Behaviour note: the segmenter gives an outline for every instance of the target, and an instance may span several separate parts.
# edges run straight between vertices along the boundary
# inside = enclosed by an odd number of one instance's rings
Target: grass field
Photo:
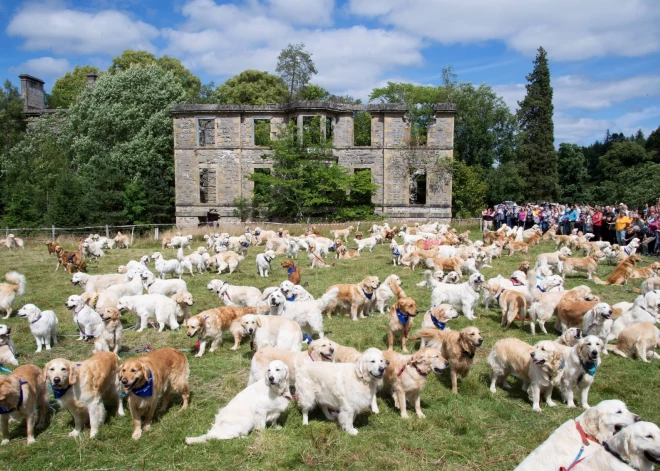
[[[543,413],[534,413],[517,380],[510,392],[489,393],[486,359],[489,348],[501,337],[517,337],[531,343],[554,335],[532,337],[527,328],[522,332],[517,322],[507,333],[501,330],[499,310],[485,311],[481,305],[476,309],[481,319],[471,322],[462,317],[451,322],[452,330],[476,324],[485,340],[469,376],[459,383],[459,395],[451,395],[448,372],[439,378],[430,377],[421,398],[426,419],[401,419],[390,398],[379,397],[380,415],[364,413],[355,422],[360,434],[354,437],[339,431],[336,425],[325,420],[319,411],[310,416],[310,425],[303,428],[299,411],[292,404],[280,420],[281,430],[270,429],[241,440],[215,441],[202,446],[186,447],[184,437],[207,432],[217,411],[246,385],[251,355],[247,341],[234,353],[230,335],[220,349],[199,359],[187,352],[190,364],[191,408],[181,412],[178,397],[167,412],[157,415],[154,425],[137,443],[131,439],[132,427],[130,417],[117,417],[112,410],[97,438],[90,441],[87,430],[79,439],[68,438],[73,422],[69,412],[52,408],[48,427],[39,433],[35,445],[25,446],[25,425],[11,424],[11,442],[0,450],[2,470],[126,470],[281,469],[372,469],[511,470],[561,423],[580,414],[580,409],[569,410],[562,404],[552,409],[542,404]],[[63,303],[70,294],[80,294],[80,289],[69,284],[70,274],[54,271],[55,259],[49,256],[42,242],[29,242],[25,251],[0,251],[0,275],[12,269],[27,275],[27,293],[15,300],[15,310],[28,303],[56,311],[60,322],[59,334],[72,335],[77,331]],[[660,411],[654,397],[660,385],[657,362],[644,363],[608,355],[598,371],[590,396],[591,405],[605,399],[621,399],[645,420],[660,423]],[[423,277],[423,269],[413,272],[392,265],[388,246],[379,246],[355,260],[338,260],[334,268],[303,270],[303,280],[309,282],[308,291],[319,297],[331,283],[356,283],[369,273],[382,279],[394,272],[402,278],[407,294],[415,298],[421,311],[429,308],[430,291],[414,286]],[[286,277],[281,255],[272,265],[274,270],[269,279],[257,277],[254,257],[263,248],[253,246],[238,273],[220,276],[211,273],[185,278],[196,302],[193,313],[220,305],[216,295],[204,289],[209,280],[219,277],[233,284],[256,286],[261,289],[281,283]],[[34,354],[35,344],[26,320],[14,317],[2,322],[12,326],[21,364],[32,363],[41,366],[57,356],[81,361],[92,354],[92,344],[82,344],[72,337],[63,337],[51,351]],[[364,350],[369,347],[386,348],[387,317],[376,315],[355,323],[341,316],[325,322],[325,331],[332,340]],[[157,333],[152,328],[140,334],[130,330],[124,333],[124,346],[131,349],[144,345],[190,349],[195,343],[181,331]],[[112,250],[89,270],[93,274],[115,272],[118,265],[160,249],[160,244],[144,239],[127,250]],[[622,287],[596,286],[579,276],[566,280],[567,288],[586,283],[606,302],[632,301],[636,294]],[[524,258],[518,255],[493,261],[494,268],[483,269],[487,279],[501,273],[508,276]],[[551,243],[532,248],[527,258],[533,261],[538,253],[552,251]],[[600,266],[598,275],[604,279],[614,267]],[[127,313],[124,326],[134,325],[135,317]],[[304,252],[299,259],[300,267],[308,266]],[[174,250],[167,249],[165,258],[174,258]]]

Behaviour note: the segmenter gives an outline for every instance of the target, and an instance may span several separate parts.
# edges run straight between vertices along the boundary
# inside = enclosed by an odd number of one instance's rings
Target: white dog
[[[266,347],[275,347],[294,352],[301,351],[302,333],[300,326],[294,321],[285,317],[253,314],[248,314],[241,317],[240,321],[244,334],[250,336],[257,351]]]
[[[0,283],[0,311],[5,311],[6,313],[4,319],[8,319],[12,311],[11,307],[14,300],[17,295],[20,296],[24,294],[26,285],[26,280],[25,276],[15,271],[12,271],[5,274],[5,279],[10,283]]]
[[[375,292],[375,301],[371,304],[375,304],[374,309],[383,315],[388,308],[389,302],[396,297],[396,298],[405,297],[406,295],[401,287],[403,283],[398,275],[392,274],[386,278],[384,282],[379,285]]]
[[[100,293],[96,303],[95,309],[101,311],[108,307],[115,307],[120,297],[138,295],[142,294],[143,290],[143,284],[139,275],[135,271],[130,271],[125,275],[126,279],[126,282],[121,284],[113,285]]]
[[[293,302],[287,301],[286,296],[279,290],[275,291],[269,296],[270,312],[271,315],[281,315],[293,320],[300,326],[302,331],[311,337],[313,334],[317,334],[319,338],[323,338],[323,322],[322,311],[326,309],[329,303],[336,298],[340,289],[336,288],[324,294],[319,300],[307,301],[299,301]]]
[[[37,345],[36,353],[42,352],[42,346],[45,345],[47,351],[51,349],[51,343],[56,346],[57,342],[57,334],[58,320],[54,312],[50,310],[42,311],[33,304],[27,304],[18,311],[18,316],[27,318],[30,324],[30,329],[36,341]]]
[[[354,239],[354,241],[357,245],[357,250],[359,254],[363,249],[368,248],[371,253],[373,249],[380,240],[382,240],[382,236],[377,235],[372,237],[360,239]]]
[[[619,333],[626,327],[634,323],[643,322],[658,323],[657,309],[660,303],[660,293],[656,291],[651,291],[636,298],[631,309],[625,312],[613,322],[611,330],[607,340],[610,341],[618,337]]]
[[[577,388],[580,393],[582,407],[586,409],[589,408],[588,401],[589,390],[594,379],[597,369],[601,363],[601,353],[604,344],[601,339],[595,336],[586,336],[579,341],[571,350],[570,354],[565,356],[565,368],[561,380],[560,387],[562,395],[569,408],[575,408],[574,398],[573,400],[574,390]]]
[[[212,429],[204,435],[197,437],[186,437],[186,444],[191,445],[205,442],[212,439],[219,440],[246,436],[253,430],[264,430],[268,424],[274,424],[287,407],[292,398],[289,388],[289,374],[288,367],[282,361],[274,360],[268,366],[266,377],[262,380],[249,385],[229,402],[226,406],[218,411]]]
[[[204,273],[206,267],[205,262],[203,255],[196,251],[186,256],[184,255],[183,248],[179,248],[177,251],[177,258],[180,262],[183,268],[188,270],[193,278],[194,276],[193,271],[197,271],[200,274]]]
[[[598,303],[597,305],[585,313],[583,320],[583,335],[585,336],[594,335],[601,339],[604,345],[606,344],[613,322],[611,318],[613,312],[611,307],[606,303]],[[602,354],[607,355],[607,350],[603,349]]]
[[[167,296],[172,296],[176,294],[187,292],[187,285],[185,281],[180,279],[173,279],[163,280],[155,277],[154,273],[148,272],[144,272],[140,276],[144,286],[148,294],[161,294]]]
[[[268,250],[263,253],[257,254],[256,258],[256,262],[258,273],[261,277],[268,277],[270,269],[270,263],[274,260],[276,256],[274,250]]]
[[[469,281],[459,284],[438,283],[431,293],[431,305],[436,306],[445,303],[451,304],[455,308],[460,309],[465,317],[471,320],[475,319],[474,310],[478,302],[480,293],[485,279],[483,275],[476,273],[469,276]]]
[[[0,324],[0,366],[6,363],[13,365],[18,365],[18,362],[15,357],[16,353],[15,346],[13,341],[10,337],[11,331],[11,327],[7,326],[3,324]]]
[[[124,283],[126,282],[124,274],[89,275],[89,274],[82,272],[75,272],[71,280],[71,283],[82,288],[84,292],[100,292],[114,285]]]
[[[264,305],[262,299],[262,295],[258,288],[247,286],[234,286],[220,280],[213,280],[207,285],[207,289],[215,291],[226,306],[253,306]]]
[[[117,304],[118,311],[133,311],[140,319],[140,327],[136,332],[142,332],[147,326],[148,319],[154,318],[159,325],[159,332],[163,331],[166,324],[173,330],[179,329],[179,325],[176,318],[177,304],[174,300],[164,295],[158,294],[145,294],[147,295],[127,296],[121,297]]]
[[[160,252],[155,252],[151,257],[155,262],[155,268],[161,279],[165,279],[167,273],[171,273],[173,277],[176,275],[178,275],[179,280],[183,274],[183,267],[178,259],[165,260]]]
[[[82,340],[86,338],[98,337],[101,333],[103,329],[103,322],[100,315],[96,311],[86,304],[82,296],[76,295],[71,295],[65,303],[65,307],[73,313],[73,321],[79,329],[80,335],[78,340]]]
[[[303,425],[308,425],[308,413],[316,407],[320,406],[326,418],[331,421],[337,420],[342,429],[351,435],[357,435],[358,431],[353,424],[356,415],[373,406],[378,385],[389,363],[383,356],[382,352],[375,348],[369,348],[358,359],[355,363],[310,362],[298,369],[296,377],[296,389],[299,396],[298,401],[303,417]],[[337,416],[331,414],[330,409],[339,411]]]
[[[582,450],[581,458],[585,458],[591,455],[601,448],[599,444],[611,438],[620,430],[640,420],[639,416],[632,413],[628,410],[624,402],[617,400],[605,400],[592,407],[576,418],[568,420],[553,432],[548,439],[536,448],[514,471],[557,471],[561,467],[568,468]]]

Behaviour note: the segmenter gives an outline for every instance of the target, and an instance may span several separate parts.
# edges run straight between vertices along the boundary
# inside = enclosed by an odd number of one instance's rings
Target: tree
[[[488,187],[486,198],[488,204],[493,205],[498,204],[504,201],[524,201],[524,192],[525,182],[516,163],[508,162],[486,170],[485,180]]]
[[[93,73],[100,76],[101,72],[98,68],[88,65],[83,66],[75,66],[73,72],[68,72],[63,76],[56,80],[48,99],[48,104],[50,108],[69,108],[75,100],[86,88],[88,85],[87,73]]]
[[[519,163],[523,166],[526,183],[525,195],[528,201],[556,201],[559,193],[557,165],[557,155],[554,148],[553,103],[552,105],[553,91],[551,86],[549,69],[546,51],[540,47],[536,56],[532,73],[527,76],[526,95],[522,101],[518,102],[519,108],[517,115],[520,130],[517,157]]]
[[[585,186],[588,176],[585,157],[580,147],[576,144],[561,143],[557,154],[558,171],[560,178],[561,198],[563,202],[572,203],[584,203],[586,197]]]
[[[359,111],[354,113],[354,144],[357,146],[367,146],[371,145],[371,126],[372,114],[366,111]]]
[[[650,156],[642,146],[634,142],[624,141],[626,142],[614,142],[608,152],[599,159],[600,169],[602,174],[606,180],[616,180],[617,175],[625,170],[643,163],[650,160]]]
[[[18,142],[23,138],[26,127],[26,121],[23,114],[23,101],[17,87],[13,86],[8,79],[0,90],[0,154],[6,154]]]
[[[299,91],[303,89],[309,82],[313,74],[318,74],[310,53],[304,50],[305,46],[303,42],[298,44],[289,44],[286,48],[282,50],[278,57],[278,61],[276,71],[287,85],[290,97],[296,97]]]
[[[331,95],[329,91],[322,87],[314,84],[309,84],[301,89],[297,96],[297,100],[323,101],[331,100]]]
[[[213,102],[223,104],[234,104],[265,105],[271,103],[281,103],[285,102],[288,96],[288,91],[286,86],[281,78],[264,71],[252,70],[246,70],[229,79],[213,91]]]
[[[484,170],[477,166],[470,166],[458,159],[453,159],[451,168],[452,176],[452,217],[474,217],[479,215],[484,208],[487,191],[487,185],[484,179]]]
[[[652,158],[658,163],[660,160],[660,125],[658,128],[650,133],[646,141],[645,146],[646,151],[651,153]]]
[[[110,73],[114,74],[120,71],[125,71],[134,65],[143,66],[155,64],[162,68],[163,70],[171,72],[173,76],[182,86],[186,93],[186,102],[196,102],[202,90],[201,80],[189,71],[178,59],[170,57],[166,55],[158,58],[153,54],[142,50],[126,50],[119,56],[113,58],[112,64],[109,69]]]

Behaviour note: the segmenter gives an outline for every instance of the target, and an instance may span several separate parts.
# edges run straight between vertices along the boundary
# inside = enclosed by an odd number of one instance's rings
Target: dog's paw
[[[426,418],[425,414],[421,413],[423,412],[418,412],[420,413],[417,413],[417,415],[420,419],[424,419]]]
[[[556,407],[557,405],[554,401],[550,400],[549,400],[545,402],[547,403],[546,404],[550,407]]]
[[[80,432],[76,430],[72,430],[68,435],[70,437],[76,438],[77,437],[80,435]]]
[[[0,446],[3,446],[8,444],[9,443],[9,439],[4,439],[0,442]]]
[[[142,430],[138,429],[133,432],[132,437],[133,440],[138,440],[140,439],[142,434]]]
[[[358,430],[354,428],[352,428],[345,431],[347,432],[347,433],[354,436],[358,434]]]
[[[27,440],[27,445],[30,445],[34,443],[35,442],[35,438],[33,437],[28,437]]]

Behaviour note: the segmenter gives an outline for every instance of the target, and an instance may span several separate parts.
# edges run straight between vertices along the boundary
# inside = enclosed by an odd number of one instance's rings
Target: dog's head
[[[540,366],[550,362],[553,358],[553,354],[557,351],[555,344],[551,341],[541,341],[534,345],[531,353],[530,353],[533,363]]]
[[[475,291],[480,291],[483,284],[485,280],[485,278],[482,274],[478,273],[472,273],[474,274],[470,275],[469,282],[472,287]]]
[[[179,293],[172,296],[171,297],[176,303],[182,306],[190,306],[194,305],[194,300],[192,294],[188,292],[181,292],[183,293]]]
[[[438,281],[443,281],[445,275],[443,270],[437,270],[432,273],[432,278]],[[425,272],[425,278],[426,276],[426,270]],[[430,272],[428,269],[427,272],[428,270],[430,274]]]
[[[449,304],[440,304],[440,305],[433,307],[430,311],[433,316],[439,321],[443,322],[447,322],[460,316],[457,310],[453,308],[453,306]]]
[[[17,378],[13,376],[0,376],[0,404],[7,408],[13,408],[17,406],[20,396],[20,384]]]
[[[206,327],[206,321],[208,316],[203,314],[199,314],[190,318],[185,321],[185,325],[187,328],[186,335],[191,338],[198,334],[203,333]]]
[[[381,351],[376,348],[369,348],[359,357],[355,365],[355,370],[358,377],[367,382],[369,382],[375,379],[381,379],[389,363],[389,361],[385,359]]]
[[[115,307],[106,307],[102,312],[101,317],[104,323],[116,322],[120,320],[121,316],[121,312]]]
[[[120,298],[119,299],[116,306],[116,308],[121,312],[126,311],[130,311],[132,308],[132,304],[130,301],[129,297],[124,296]]]
[[[639,421],[624,428],[607,441],[609,448],[618,453],[624,461],[628,463],[631,469],[646,470],[654,469],[654,465],[660,465],[660,428],[656,425],[650,422]]]
[[[284,295],[285,297],[289,298],[293,295],[293,291],[295,286],[292,282],[286,280],[280,284],[280,290]]]
[[[72,277],[71,281],[72,285],[79,285],[88,275],[85,274],[80,272],[76,272]]]
[[[248,314],[241,317],[240,323],[243,330],[244,334],[252,336],[256,332],[257,328],[261,327],[262,325],[261,319],[255,314]]]
[[[402,297],[393,305],[394,309],[395,309],[403,313],[404,315],[413,317],[417,315],[418,311],[415,300],[410,297]]]
[[[472,352],[478,347],[482,345],[483,339],[478,328],[470,326],[461,330],[459,334],[459,344],[462,349],[466,351]]]
[[[600,303],[596,304],[592,309],[594,315],[594,319],[598,320],[598,321],[610,319],[613,313],[612,308],[606,303]]]
[[[119,378],[122,385],[128,390],[141,386],[147,382],[149,378],[149,371],[145,364],[138,358],[132,358],[126,360],[121,366],[120,364]]]
[[[410,363],[415,366],[420,373],[424,375],[428,374],[432,371],[437,374],[440,374],[449,367],[449,362],[442,356],[440,351],[435,348],[424,348],[413,354]]]
[[[269,301],[269,305],[273,307],[278,307],[286,302],[286,298],[282,291],[278,289],[271,293],[269,297],[268,296]]]
[[[579,341],[576,347],[578,350],[579,357],[586,362],[598,362],[603,348],[603,341],[599,337],[592,335],[588,335]]]
[[[572,327],[564,330],[561,336],[561,339],[563,344],[571,347],[575,346],[582,337],[582,330],[576,327]]]
[[[41,313],[41,311],[36,305],[32,304],[26,304],[17,313],[18,317],[26,318],[31,323],[36,320]]]
[[[3,324],[0,324],[0,341],[8,339],[11,333],[11,327]]]
[[[272,250],[267,250],[264,254],[265,259],[269,262],[275,259],[276,257],[276,255],[274,251]]]
[[[572,251],[567,247],[565,246],[561,248],[559,252],[564,256],[569,257],[572,255]]]
[[[159,252],[154,252],[151,257],[153,260],[157,260],[161,258],[162,258],[162,254]]]
[[[403,283],[399,276],[393,274],[389,276],[386,281],[387,282],[392,285],[396,285],[400,287],[404,284]]]
[[[295,262],[291,260],[287,259],[288,260],[284,260],[281,264],[281,267],[287,269],[291,268],[295,266]]]
[[[62,358],[57,358],[47,363],[44,368],[46,379],[54,388],[64,389],[76,383],[78,379],[77,366],[72,362]]]
[[[338,347],[336,343],[330,340],[326,337],[314,340],[309,344],[307,353],[315,360],[322,359],[322,360],[333,361],[335,353]]]
[[[77,309],[82,307],[84,303],[84,301],[82,297],[78,295],[71,295],[67,300],[65,303],[65,307],[69,310]]]
[[[150,260],[150,257],[148,255],[144,255],[140,258],[140,262],[145,265],[148,265]]]
[[[279,360],[274,360],[269,363],[266,374],[265,381],[268,386],[277,386],[283,383],[288,383],[289,375],[289,371],[287,365],[283,361]]]
[[[120,274],[125,274],[127,273],[127,269],[125,265],[120,265],[117,270],[117,273]]]
[[[597,405],[588,409],[583,415],[584,431],[594,436],[602,442],[609,439],[622,429],[632,424],[641,420],[640,416],[634,414],[628,410],[625,403],[619,400],[604,400]]]
[[[361,283],[360,283],[363,290],[368,293],[371,293],[379,287],[380,283],[379,278],[376,276],[368,276],[363,279]]]

